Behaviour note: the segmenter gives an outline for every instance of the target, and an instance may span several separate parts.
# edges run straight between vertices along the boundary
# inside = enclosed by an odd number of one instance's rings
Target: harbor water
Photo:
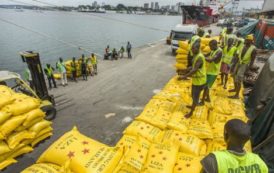
[[[25,66],[22,62],[19,55],[19,51],[33,50],[39,52],[43,64],[50,63],[54,65],[58,58],[70,59],[72,57],[79,57],[83,53],[87,56],[88,52],[76,48],[81,47],[98,54],[103,55],[105,47],[108,45],[112,48],[120,49],[121,46],[126,46],[127,40],[132,43],[133,48],[139,47],[146,44],[157,41],[166,37],[171,29],[177,24],[181,22],[181,16],[141,15],[134,15],[110,13],[102,14],[70,12],[48,11],[38,11],[26,10],[19,12],[14,10],[0,9],[0,18],[12,23],[7,23],[0,20],[0,70],[8,70],[21,73]]]

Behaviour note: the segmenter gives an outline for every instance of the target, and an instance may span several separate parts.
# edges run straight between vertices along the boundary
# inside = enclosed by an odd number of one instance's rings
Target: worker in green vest
[[[67,78],[67,72],[65,64],[63,61],[63,60],[60,56],[59,60],[56,65],[58,70],[61,75],[61,81],[63,86],[66,87],[64,86],[68,85]]]
[[[241,89],[241,85],[244,79],[244,76],[245,72],[253,66],[256,56],[256,48],[253,44],[254,39],[253,35],[248,35],[245,40],[245,44],[243,48],[239,51],[237,61],[237,63],[234,75],[234,89],[230,90],[230,92],[235,92],[235,94],[234,96],[230,96],[230,98],[237,99],[239,98],[239,94]]]
[[[77,82],[77,69],[78,71],[77,66],[76,59],[74,56],[71,63],[71,67],[72,79],[73,81]]]
[[[192,101],[192,106],[189,106],[187,107],[191,109],[189,113],[185,115],[185,118],[187,118],[191,117],[196,107],[199,103],[200,94],[204,89],[206,82],[206,63],[204,55],[200,52],[200,42],[197,42],[192,45],[193,59],[192,66],[187,73],[187,74],[179,76],[178,80],[183,80],[187,79],[187,77],[191,76],[192,78],[192,97],[193,103]]]
[[[200,44],[201,38],[202,38],[204,34],[204,30],[200,29],[197,30],[198,34],[197,35],[193,35],[190,41],[189,42],[190,46],[189,50],[190,49],[188,56],[188,62],[187,67],[190,68],[191,68],[192,64],[193,55],[192,50],[192,46],[197,42],[199,42]]]
[[[54,68],[50,66],[52,65],[48,64],[47,64],[45,69],[44,67],[44,71],[47,77],[48,81],[49,89],[52,89],[52,84],[50,83],[53,83],[55,89],[56,88],[57,88],[54,76],[53,77]]]
[[[235,41],[231,38],[229,38],[228,41],[228,45],[224,47],[223,51],[223,55],[221,67],[221,84],[225,90],[227,88],[226,85],[227,87],[228,76],[230,72],[232,64],[232,61],[237,54],[237,47],[233,45],[233,41]]]
[[[237,50],[238,52],[243,48],[245,40],[244,41],[244,37],[243,39],[241,33],[238,32],[236,35],[237,39],[237,43],[236,44]]]
[[[98,61],[97,63],[97,58],[93,52],[91,55],[91,56],[90,60],[91,58],[91,63],[93,67],[93,74],[97,75],[98,74],[97,67]]]
[[[206,80],[206,84],[203,95],[203,98],[200,104],[200,105],[204,105],[204,103],[205,101],[210,102],[210,98],[209,89],[211,88],[215,81],[220,71],[222,55],[222,50],[219,46],[218,48],[218,42],[215,40],[211,40],[209,44],[211,51],[211,52],[208,58],[205,58],[207,65],[206,73],[207,75]]]
[[[228,42],[228,39],[231,38],[233,39],[233,43],[235,43],[236,38],[235,40],[236,37],[233,33],[233,28],[232,27],[228,27],[226,33],[225,35],[224,33],[224,36],[222,40],[222,47],[223,47],[227,46]]]
[[[268,167],[260,157],[256,154],[244,151],[244,147],[246,143],[250,138],[250,128],[246,123],[241,120],[237,119],[232,119],[225,124],[224,131],[224,139],[227,146],[227,150],[217,151],[211,153],[202,159],[201,163],[203,168],[202,173],[268,173]]]
[[[80,61],[81,63],[81,73],[84,81],[85,79],[87,81],[88,80],[87,75],[88,77],[88,66],[87,61],[84,54],[83,53]]]

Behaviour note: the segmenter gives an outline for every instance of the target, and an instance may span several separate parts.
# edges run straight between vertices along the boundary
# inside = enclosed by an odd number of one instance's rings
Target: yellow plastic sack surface
[[[125,163],[121,163],[123,164],[119,164],[115,169],[113,172],[114,173],[140,173],[140,171],[129,165]]]
[[[201,166],[200,160],[203,158],[191,155],[190,155],[183,153],[179,152],[178,155],[177,160],[175,166],[173,170],[173,173],[200,173],[202,169],[202,164]]]
[[[207,120],[208,118],[208,108],[205,106],[198,106],[200,107],[196,107],[194,113],[193,111],[193,115],[191,117],[192,119]]]
[[[127,153],[128,150],[131,149],[132,145],[137,141],[137,137],[136,136],[128,135],[123,135],[123,137],[117,142],[116,147],[122,147],[124,151],[124,153]]]
[[[176,64],[174,65],[176,69],[182,70],[187,69],[187,64],[186,63],[182,63],[176,62]]]
[[[14,159],[7,159],[1,162],[0,163],[0,170],[2,170],[12,164],[16,163],[17,161]]]
[[[10,119],[12,115],[11,112],[10,112],[6,109],[4,108],[0,110],[0,125],[4,123],[6,120]]]
[[[24,131],[18,132],[16,132],[12,134],[8,137],[7,142],[10,148],[13,149],[18,146],[21,142],[22,141],[28,139],[33,139],[35,136],[35,134],[31,132],[29,132],[25,130]]]
[[[70,155],[69,166],[70,170],[71,170],[76,173],[108,173],[113,172],[122,157],[122,150],[118,148],[104,147],[100,147],[100,148],[94,151],[89,151],[84,149],[81,153],[75,153]]]
[[[44,134],[49,133],[53,131],[53,128],[49,126],[50,127],[47,127],[42,130],[38,133],[36,134],[35,132],[35,137],[38,137],[44,135]],[[34,132],[33,131],[33,133],[34,133]]]
[[[44,120],[43,117],[38,117],[28,123],[25,123],[25,125],[20,126],[14,130],[18,132],[19,131],[25,130],[38,123],[39,122]]]
[[[217,141],[211,140],[207,142],[207,152],[208,154],[216,151],[224,150],[226,149],[226,145],[224,141]]]
[[[143,138],[139,137],[137,141],[133,144],[131,148],[125,156],[124,155],[123,162],[140,171],[141,171],[146,160],[146,157],[149,150],[150,144],[150,142]]]
[[[146,108],[144,109],[153,107],[159,109],[160,107],[165,110],[171,112],[172,112],[174,108],[176,105],[177,104],[171,101],[172,100],[178,100],[180,96],[177,94],[171,94],[168,92],[163,92],[163,91],[159,93],[153,97],[145,107]]]
[[[203,48],[202,51],[204,54],[207,54],[211,52],[211,50],[209,46],[207,46]]]
[[[8,87],[4,85],[0,85],[0,95],[6,95],[10,96],[14,94],[13,90]]]
[[[183,118],[185,114],[182,112],[177,111],[172,114],[172,118],[170,120],[167,125],[169,129],[177,130],[183,133],[186,133],[187,132],[190,121],[191,120]]]
[[[220,97],[216,97],[213,104],[214,104],[213,107],[213,111],[224,114],[228,115],[232,114],[232,110],[231,105],[228,99],[225,99]]]
[[[143,169],[142,173],[168,173],[172,172],[177,158],[178,151],[178,147],[177,145],[169,144],[161,144],[153,143],[155,144],[151,144],[147,157],[147,159]]]
[[[178,54],[182,54],[187,55],[189,51],[185,49],[179,48],[176,50],[177,55]]]
[[[33,151],[33,148],[29,146],[24,146],[12,152],[10,156],[8,157],[11,158],[15,158],[22,155]]]
[[[171,113],[160,108],[159,110],[158,110],[154,108],[148,108],[143,111],[140,116],[136,117],[136,120],[144,121],[145,122],[155,126],[161,129],[165,129],[169,120],[171,117]]]
[[[211,127],[209,123],[207,122],[209,121],[202,120],[198,120],[192,119],[190,123],[189,130],[188,128],[188,133],[196,136],[200,138],[201,139],[212,139],[213,137],[213,135]]]
[[[48,132],[44,134],[35,138],[35,139],[31,141],[31,145],[32,147],[36,146],[39,142],[44,140],[49,137],[53,135],[53,133],[52,132]]]
[[[48,127],[51,127],[49,126],[53,123],[51,122],[46,120],[42,120],[44,121],[41,121],[35,124],[29,128],[29,131],[35,132],[36,134],[40,132],[42,130]]]
[[[57,80],[61,79],[61,74],[59,73],[54,73],[53,75],[56,80],[57,78]]]
[[[1,140],[0,143],[0,155],[10,152],[11,150],[7,144],[6,143],[6,142]]]
[[[200,155],[205,155],[206,151],[206,145],[204,141],[193,135],[188,134],[184,134],[178,131],[172,130],[168,130],[164,133],[162,141],[163,143],[167,143],[174,142],[174,144],[176,144],[180,146],[180,152],[182,152],[188,154],[199,156]]]
[[[3,94],[2,96],[0,93],[0,109],[7,105],[11,104],[14,100],[11,96]]]
[[[21,173],[61,173],[60,170],[61,172],[61,167],[57,165],[46,163],[39,163],[41,164],[36,164],[32,165],[29,167],[23,170]]]
[[[181,54],[177,54],[175,58],[176,58],[176,61],[181,60],[185,60],[185,62],[187,62],[188,56],[189,55]]]
[[[37,118],[44,118],[45,116],[45,112],[44,112],[40,109],[35,109],[25,114],[26,118],[23,124],[25,126],[29,126],[27,125],[31,124],[31,122]]]
[[[34,109],[38,108],[40,103],[39,100],[31,97],[21,98],[23,96],[18,96],[20,97],[16,99],[12,104],[8,105],[7,106],[13,115],[17,116],[18,115],[23,114],[32,110],[33,109]]]
[[[2,126],[1,124],[0,131],[0,133],[4,136],[6,137],[19,126],[22,124],[25,119],[25,116],[17,116],[15,117],[14,117],[5,122]]]
[[[86,155],[87,154],[91,155],[95,153],[100,147],[105,146],[105,145],[89,138],[81,134],[77,129],[78,128],[73,128],[73,129],[65,134],[53,143],[39,158],[37,162],[38,163],[43,163],[43,162],[56,164],[60,166],[64,165],[65,163],[77,154],[83,153],[84,150]]]
[[[178,44],[180,48],[188,50],[189,49],[189,45],[188,41],[179,41]]]
[[[150,141],[151,142],[160,140],[159,139],[159,138],[161,135],[162,130],[161,130],[158,128],[144,122],[140,121],[133,121],[125,130],[123,133],[128,135],[141,136]]]
[[[221,122],[219,123],[215,123],[212,127],[212,131],[214,140],[217,141],[223,141],[224,139],[224,130],[225,122]]]
[[[201,40],[201,44],[208,45],[209,45],[209,43],[212,39],[213,38],[208,38],[202,37]]]

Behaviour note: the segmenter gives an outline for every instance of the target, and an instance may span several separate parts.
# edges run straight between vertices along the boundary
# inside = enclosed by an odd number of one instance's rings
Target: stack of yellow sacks
[[[16,162],[15,158],[21,155],[32,151],[34,146],[39,142],[52,135],[51,122],[44,120],[45,113],[39,109],[40,101],[36,99],[20,93],[16,93],[12,90],[6,86],[0,85],[0,171],[11,164]]]
[[[188,41],[179,41],[179,47],[176,52],[176,61],[175,68],[178,70],[185,70],[187,67],[187,59],[189,51],[189,45]]]
[[[242,100],[231,100],[226,97],[230,94],[216,84],[213,87],[211,95],[212,103],[205,106],[197,107],[193,115],[190,119],[185,119],[183,115],[189,111],[185,106],[191,104],[192,100],[190,96],[191,90],[191,80],[182,81],[178,81],[175,75],[168,83],[161,92],[154,96],[145,107],[142,113],[124,130],[124,134],[115,147],[110,147],[93,140],[79,133],[76,128],[66,134],[58,140],[46,151],[41,156],[36,163],[22,172],[25,173],[35,173],[35,171],[40,171],[39,173],[52,173],[134,173],[200,173],[202,167],[200,163],[201,159],[207,154],[217,150],[221,150],[226,148],[223,138],[223,131],[224,125],[229,119],[236,118],[246,121],[245,110]],[[250,143],[245,146],[247,151],[251,150]],[[228,87],[231,87],[232,81],[230,78]]]
[[[65,62],[66,69],[67,71],[67,75],[68,77],[72,77],[71,65],[72,61],[73,60],[69,60]],[[76,62],[76,66],[77,74],[76,72],[77,77],[81,76],[81,61],[82,61],[80,57],[79,60],[74,61]],[[89,62],[88,64],[88,71],[91,71],[92,67],[92,66]]]

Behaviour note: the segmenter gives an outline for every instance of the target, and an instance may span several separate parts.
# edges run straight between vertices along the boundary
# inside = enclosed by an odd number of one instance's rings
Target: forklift
[[[54,97],[53,95],[49,95],[44,76],[43,70],[41,65],[39,53],[31,51],[27,51],[23,52],[19,52],[21,57],[23,62],[26,63],[31,75],[32,79],[32,88],[28,87],[32,95],[36,98],[41,100],[41,107],[40,107],[45,113],[46,111],[46,119],[49,120],[53,120],[55,117],[57,112],[55,106],[55,102]]]

